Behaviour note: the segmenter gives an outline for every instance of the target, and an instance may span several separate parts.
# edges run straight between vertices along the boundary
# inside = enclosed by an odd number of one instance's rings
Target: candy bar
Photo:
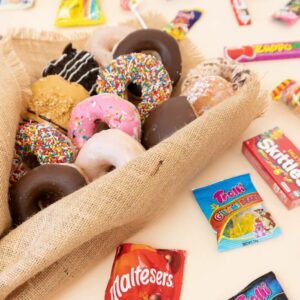
[[[251,16],[248,9],[248,4],[247,6],[246,0],[231,0],[231,4],[235,15],[239,25],[241,26],[250,25],[252,21],[251,20]]]
[[[246,157],[273,190],[285,206],[290,210],[300,204],[300,152],[298,148],[283,134],[282,130],[277,127],[248,140],[243,143],[243,152]]]
[[[300,41],[293,42],[273,43],[249,45],[239,47],[230,47],[232,48],[226,47],[224,49],[224,54],[225,58],[234,60],[240,62],[249,62],[256,61],[273,60],[295,58],[300,58]]]
[[[269,272],[252,282],[248,286],[235,296],[228,300],[267,300],[271,299],[282,300],[288,300],[288,299],[276,277],[273,272]]]
[[[124,244],[117,247],[115,258],[112,269],[110,278],[105,293],[105,300],[133,299],[138,300],[161,300],[166,299],[179,300],[181,291],[185,257],[185,251],[179,250],[157,249],[144,245],[132,244]]]
[[[265,208],[262,199],[256,190],[252,182],[249,174],[246,174],[232,178],[204,187],[192,190],[196,200],[207,219],[210,223],[217,236],[217,248],[220,252],[260,242],[280,235],[281,231],[274,221],[270,213]]]

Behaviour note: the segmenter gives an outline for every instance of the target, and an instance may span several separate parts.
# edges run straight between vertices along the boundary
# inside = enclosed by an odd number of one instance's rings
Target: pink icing
[[[108,125],[111,129],[119,129],[138,140],[140,140],[141,132],[141,123],[140,116],[135,106],[131,103],[113,94],[99,94],[83,101],[76,105],[72,111],[68,131],[68,135],[72,140],[75,145],[80,149],[86,141],[94,135],[95,131],[95,121],[100,120]]]

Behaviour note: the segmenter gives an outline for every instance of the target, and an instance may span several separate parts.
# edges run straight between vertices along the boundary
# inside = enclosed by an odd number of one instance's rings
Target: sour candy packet
[[[199,206],[210,223],[217,236],[217,248],[220,252],[260,242],[280,235],[281,231],[274,221],[271,215],[265,208],[263,204],[263,200],[257,192],[252,182],[249,174],[238,176],[201,188],[193,190],[193,193]]]
[[[98,0],[62,0],[59,7],[55,21],[56,26],[66,27],[71,26],[83,26],[105,24],[105,17]]]
[[[228,300],[288,300],[288,299],[276,277],[273,272],[269,272],[252,282],[248,286],[235,296]]]
[[[117,248],[110,278],[105,293],[105,300],[168,300],[179,300],[181,291],[185,257],[185,251],[179,250],[157,249],[144,245],[134,244],[122,244]]]
[[[34,5],[34,0],[0,0],[0,10],[10,10],[21,9],[25,9],[29,8]]]

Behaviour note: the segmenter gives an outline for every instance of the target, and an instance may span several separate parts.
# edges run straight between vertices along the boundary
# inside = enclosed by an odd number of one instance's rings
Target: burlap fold
[[[42,299],[86,270],[95,262],[114,249],[116,245],[140,229],[170,205],[174,195],[183,189],[211,160],[222,152],[246,129],[253,119],[261,115],[266,106],[265,95],[260,93],[260,86],[254,74],[248,82],[236,95],[225,101],[172,136],[133,161],[88,185],[84,188],[50,206],[4,236],[0,242],[0,299]],[[57,57],[68,40],[76,40],[75,46],[82,47],[87,35],[67,37],[56,33],[40,33],[22,30],[13,33],[0,43],[0,179],[0,232],[4,233],[8,228],[10,223],[7,200],[8,178],[11,159],[13,155],[14,138],[23,101],[29,94],[30,83],[40,76],[42,68],[48,60]],[[201,56],[197,54],[189,55],[192,44],[187,40],[180,45],[184,58],[184,72],[201,61]],[[162,27],[158,22],[156,27]]]

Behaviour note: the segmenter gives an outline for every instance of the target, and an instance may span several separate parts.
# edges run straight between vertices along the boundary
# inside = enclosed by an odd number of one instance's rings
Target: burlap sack
[[[234,96],[219,105],[137,159],[99,179],[82,189],[50,206],[4,236],[0,242],[0,299],[43,299],[54,291],[85,271],[97,261],[114,249],[116,245],[137,231],[171,204],[174,195],[181,190],[213,159],[224,151],[247,127],[253,119],[261,115],[266,105],[265,96],[260,93],[260,84],[253,75],[246,85]],[[0,205],[0,231],[3,235],[9,229],[10,219],[7,200],[8,178],[14,145],[14,138],[23,101],[28,97],[30,84],[40,76],[40,72],[47,61],[58,56],[68,40],[73,40],[76,47],[82,47],[87,35],[75,35],[67,37],[61,34],[21,30],[13,33],[0,42]],[[194,52],[192,44],[187,39],[180,44],[183,55],[184,73],[190,68],[201,61],[201,56]],[[151,24],[150,19],[160,28],[162,24],[157,17],[152,17],[146,21]]]

